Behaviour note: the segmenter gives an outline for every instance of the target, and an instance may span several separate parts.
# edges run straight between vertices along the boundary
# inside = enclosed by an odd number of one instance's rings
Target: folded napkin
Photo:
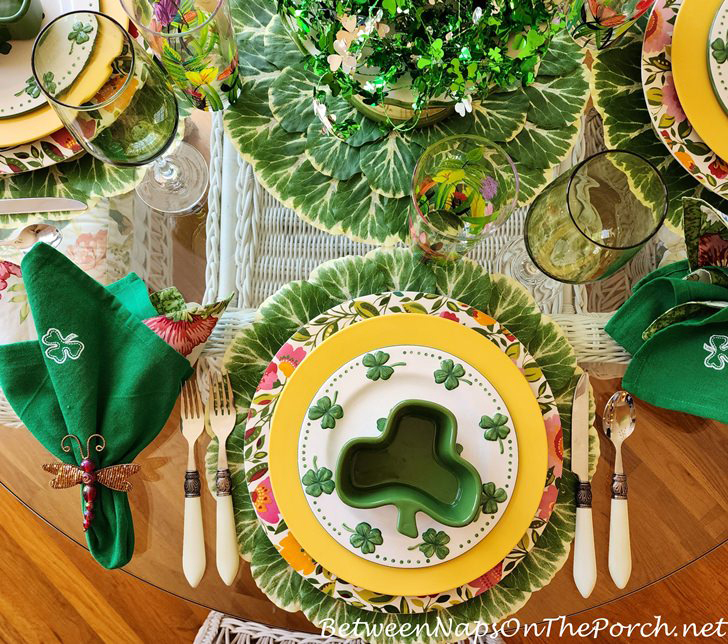
[[[684,215],[688,260],[668,265],[653,272],[636,285],[633,294],[607,324],[606,331],[633,356],[623,380],[623,387],[632,394],[660,407],[728,422],[728,330],[728,230],[726,217],[706,203],[696,199],[684,199]]]
[[[106,444],[102,452],[90,452],[97,469],[113,465],[130,463],[159,433],[173,409],[182,383],[192,372],[189,362],[145,325],[141,320],[156,315],[143,282],[133,274],[105,289],[60,253],[45,244],[37,244],[25,257],[21,266],[28,298],[39,340],[0,346],[0,385],[13,409],[36,438],[61,462],[79,465],[82,458],[76,446],[70,454],[61,450],[61,441],[68,433],[77,436],[83,445],[91,434],[102,434]],[[94,557],[106,568],[121,567],[131,559],[134,546],[134,532],[127,494],[97,484],[97,495],[94,504],[95,516],[87,533],[87,542]]]

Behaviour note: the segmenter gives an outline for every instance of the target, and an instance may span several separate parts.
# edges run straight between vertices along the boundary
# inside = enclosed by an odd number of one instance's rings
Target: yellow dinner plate
[[[62,128],[63,124],[49,103],[35,110],[13,117],[0,119],[0,148],[11,147],[38,140]],[[75,85],[86,96],[85,100],[95,94],[111,74],[111,63],[120,52],[124,42],[114,34],[101,33],[85,68],[79,75]],[[107,14],[125,27],[128,25],[128,18],[118,0],[100,0],[101,12]],[[104,63],[108,66],[108,70],[99,75],[99,70]]]
[[[506,556],[527,530],[539,504],[543,491],[547,466],[547,447],[545,427],[538,403],[525,378],[509,357],[490,341],[473,330],[439,317],[403,313],[368,319],[340,331],[311,352],[291,375],[279,400],[272,421],[270,440],[270,477],[278,507],[291,532],[303,550],[328,571],[352,584],[374,592],[390,595],[430,595],[460,586],[489,570]],[[448,352],[472,366],[491,383],[505,402],[514,424],[519,456],[518,467],[512,498],[499,522],[475,547],[458,557],[438,565],[419,569],[390,567],[363,559],[338,544],[319,523],[309,507],[298,476],[298,453],[299,435],[309,407],[319,387],[331,373],[350,360],[368,351],[403,344],[433,348]],[[416,397],[413,392],[403,391],[402,399]],[[372,410],[372,418],[376,419],[381,410]]]
[[[728,159],[728,115],[722,108],[715,94],[710,77],[707,54],[709,36],[713,19],[723,0],[685,0],[679,11],[673,34],[672,49],[672,70],[678,96],[687,118],[705,143],[721,158]]]

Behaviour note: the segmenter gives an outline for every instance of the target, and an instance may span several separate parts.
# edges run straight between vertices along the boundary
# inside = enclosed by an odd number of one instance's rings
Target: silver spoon
[[[610,399],[605,408],[603,419],[603,431],[615,446],[615,461],[611,492],[612,496],[610,514],[609,557],[609,572],[616,586],[621,589],[627,585],[631,574],[631,552],[627,496],[628,490],[627,481],[622,462],[621,448],[624,441],[633,433],[636,422],[636,412],[632,396],[624,391],[618,391]]]
[[[37,242],[44,242],[53,247],[57,247],[60,243],[62,239],[62,234],[58,228],[49,224],[33,224],[22,229],[18,235],[12,240],[0,241],[0,246],[12,247],[16,250],[26,251],[33,247]]]

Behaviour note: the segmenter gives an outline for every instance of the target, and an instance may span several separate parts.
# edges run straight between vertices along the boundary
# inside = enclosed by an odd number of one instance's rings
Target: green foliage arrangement
[[[529,84],[535,80],[539,64],[554,35],[565,26],[556,0],[278,0],[278,10],[296,39],[307,52],[307,64],[335,95],[358,96],[369,106],[379,106],[395,97],[417,113],[432,103],[453,104],[461,117],[472,111],[472,100],[486,96],[494,88],[506,89]]]

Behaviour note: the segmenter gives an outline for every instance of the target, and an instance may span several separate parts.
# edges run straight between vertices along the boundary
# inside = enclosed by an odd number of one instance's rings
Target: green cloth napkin
[[[728,422],[728,329],[728,308],[716,308],[720,302],[728,302],[728,289],[720,285],[684,279],[692,273],[688,261],[682,261],[656,270],[637,284],[633,294],[607,324],[606,331],[633,356],[621,385],[633,395],[659,407]]]
[[[105,437],[106,447],[101,453],[92,452],[97,468],[131,462],[159,433],[173,409],[182,383],[192,372],[189,362],[143,324],[141,318],[156,314],[142,281],[133,275],[105,289],[60,253],[46,244],[38,244],[23,258],[22,267],[28,298],[39,340],[0,346],[0,385],[12,407],[34,436],[61,462],[79,464],[81,459],[76,446],[71,454],[61,451],[61,440],[67,433],[76,434],[84,445],[89,435],[98,433]],[[116,568],[127,564],[134,551],[134,530],[127,494],[98,485],[94,509],[95,516],[87,533],[87,543],[92,554],[105,568]],[[63,494],[50,488],[48,494]]]

